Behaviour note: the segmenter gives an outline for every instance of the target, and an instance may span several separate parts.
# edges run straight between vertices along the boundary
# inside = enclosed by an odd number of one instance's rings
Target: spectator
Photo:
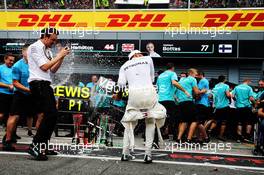
[[[188,6],[188,1],[184,0],[176,0],[173,2],[171,2],[171,7],[174,8],[187,8]]]
[[[86,86],[86,87],[90,88],[90,90],[95,86],[98,80],[98,77],[96,75],[92,75],[91,82],[87,83]],[[81,87],[85,87],[85,84],[83,82],[79,82],[78,86]]]
[[[95,75],[93,75],[91,79],[91,82],[87,84],[87,87],[91,89],[95,86],[98,80],[98,77]]]
[[[110,3],[109,0],[97,0],[95,1],[96,5],[96,8],[103,8],[104,9],[109,8],[110,4],[109,6]]]
[[[61,8],[70,9],[89,9],[93,8],[93,0],[25,0],[21,1],[9,0],[7,2],[7,8],[12,9],[57,9]],[[192,8],[220,8],[241,7],[263,7],[264,5],[264,1],[262,0],[192,0],[190,6]],[[114,4],[116,0],[95,0],[95,5],[97,9],[115,8]],[[188,8],[188,0],[171,0],[170,3],[170,7],[173,8]],[[0,8],[4,8],[4,5],[3,0],[0,3]]]
[[[7,8],[12,9],[58,9],[62,8],[69,9],[91,9],[92,7],[92,0],[52,0],[54,1],[46,0],[25,0],[21,1],[9,0],[7,2]],[[1,2],[0,5],[1,7]]]

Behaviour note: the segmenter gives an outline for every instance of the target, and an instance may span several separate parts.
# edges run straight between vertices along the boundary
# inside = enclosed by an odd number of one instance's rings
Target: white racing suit
[[[155,125],[156,125],[158,129],[164,125],[166,116],[166,109],[162,105],[158,103],[157,93],[154,87],[145,88],[129,89],[129,95],[128,102],[125,113],[121,121],[125,128],[123,142],[123,154],[129,154],[129,149],[133,150],[134,146],[134,129],[137,124],[139,119],[145,119],[146,129],[145,135],[146,139],[145,145],[146,149],[146,154],[151,156],[151,149],[154,137]]]

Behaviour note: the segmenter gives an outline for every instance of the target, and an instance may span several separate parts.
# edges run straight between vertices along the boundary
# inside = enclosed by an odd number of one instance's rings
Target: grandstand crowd
[[[7,0],[7,9],[93,9],[93,0],[18,0],[20,1],[14,0]],[[264,7],[264,0],[190,0],[190,8],[233,8],[260,7]],[[119,8],[117,4],[116,5],[116,0],[95,0],[95,9],[112,9]],[[188,0],[171,0],[167,7],[170,8],[188,8]],[[141,0],[144,2],[144,6],[141,8],[151,8],[149,5],[148,0]],[[3,10],[4,6],[4,0],[0,0],[0,6]],[[129,8],[129,0],[122,0],[127,3]],[[161,5],[163,1],[161,0]]]

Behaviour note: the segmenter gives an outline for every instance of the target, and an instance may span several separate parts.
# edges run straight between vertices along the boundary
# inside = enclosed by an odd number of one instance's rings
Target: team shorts
[[[13,98],[13,94],[9,95],[9,94],[0,93],[0,113],[2,113],[8,115],[10,112],[10,110]]]
[[[34,116],[36,114],[33,100],[32,95],[25,94],[21,92],[17,91],[14,94],[12,103],[10,111],[11,116],[12,115],[29,116]]]
[[[215,110],[215,119],[220,122],[226,122],[228,120],[230,112],[230,107],[228,107],[230,106],[218,109]]]
[[[176,122],[178,117],[177,118],[178,114],[177,116],[178,112],[178,105],[177,107],[174,101],[160,101],[158,102],[166,108],[167,115],[166,122],[167,123],[174,123]]]
[[[252,109],[249,107],[245,107],[243,108],[238,108],[236,109],[237,117],[238,117],[237,120],[238,124],[239,123],[254,124],[255,122],[255,118],[252,112]]]
[[[179,105],[180,116],[179,119],[180,122],[185,122],[189,123],[191,122],[195,122],[199,121],[197,119],[197,110],[195,104],[191,101],[186,101],[184,102],[180,102]]]
[[[207,120],[209,119],[210,111],[209,107],[206,106],[201,104],[197,104],[196,106],[197,110],[197,119],[200,124],[202,124]]]

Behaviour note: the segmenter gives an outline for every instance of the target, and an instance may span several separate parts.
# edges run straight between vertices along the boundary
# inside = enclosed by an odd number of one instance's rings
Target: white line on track
[[[243,166],[239,166],[220,164],[202,163],[184,162],[171,161],[153,160],[154,163],[166,164],[177,165],[184,165],[197,166],[210,167],[214,167],[230,169],[236,169],[251,170],[260,171],[264,171],[264,168],[260,167]],[[58,155],[53,157],[72,158],[92,159],[105,160],[111,160],[120,161],[120,157],[105,157],[93,156],[75,155]],[[0,151],[0,155],[28,155],[29,157],[29,154],[27,153],[9,152]],[[131,161],[133,162],[143,162],[143,160],[137,159],[133,160]]]
[[[154,150],[152,151],[163,152],[178,153],[189,153],[204,154],[214,155],[225,156],[235,156],[244,157],[248,157],[263,158],[263,156],[252,155],[242,154],[228,153],[214,152],[210,152],[194,151],[188,151],[178,150],[174,150],[173,152],[165,150]],[[145,149],[143,148],[136,148],[133,150],[141,150],[145,151]],[[121,148],[122,150],[122,147],[110,147],[109,148],[119,149]]]
[[[228,153],[214,152],[210,152],[194,151],[188,151],[178,150],[174,150],[173,152],[165,150],[154,150],[152,151],[162,152],[179,153],[190,153],[203,154],[223,156],[235,156],[244,157],[248,157],[263,158],[263,156],[252,155],[233,153]],[[18,144],[28,144],[28,145],[32,143],[33,142],[18,142]],[[108,147],[109,149],[113,148],[114,149],[122,149],[122,147]],[[135,148],[135,150],[141,150],[145,151],[145,148],[142,148],[138,147],[140,148]]]

